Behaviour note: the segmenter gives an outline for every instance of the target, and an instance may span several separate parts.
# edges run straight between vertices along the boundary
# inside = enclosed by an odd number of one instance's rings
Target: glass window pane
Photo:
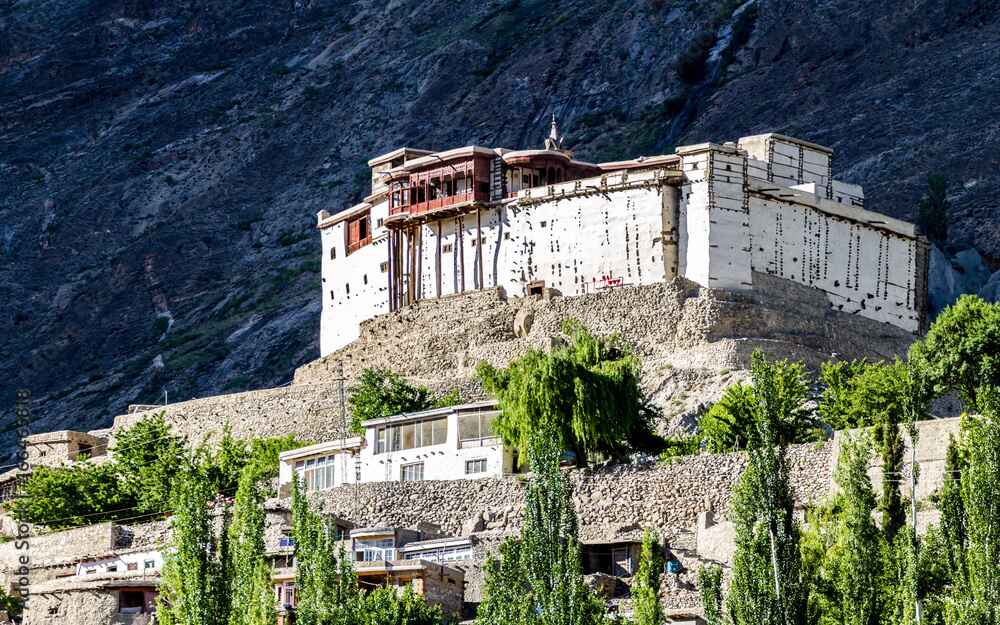
[[[433,433],[433,444],[437,445],[446,443],[447,433],[447,418],[441,418],[433,421],[432,425]]]
[[[467,414],[465,415],[459,415],[458,419],[459,435],[459,440],[467,440],[479,438],[479,419],[478,414]]]
[[[389,433],[391,438],[390,447],[390,451],[398,451],[401,449],[400,438],[400,434],[401,434],[399,426],[390,426],[390,431]]]
[[[334,488],[334,463],[332,458],[328,458],[328,462],[326,466],[325,488]]]
[[[495,436],[492,425],[495,419],[495,415],[483,415],[481,421],[481,436],[486,437],[491,437]]]
[[[433,438],[433,430],[434,420],[429,420],[421,423],[421,446],[427,446],[435,444]]]
[[[416,425],[412,423],[402,425],[402,449],[413,449],[416,445]]]

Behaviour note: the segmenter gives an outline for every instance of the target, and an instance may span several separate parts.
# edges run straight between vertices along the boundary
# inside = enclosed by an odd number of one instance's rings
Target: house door
[[[627,548],[616,548],[612,550],[612,567],[613,575],[621,577],[628,577],[632,575],[632,562]]]

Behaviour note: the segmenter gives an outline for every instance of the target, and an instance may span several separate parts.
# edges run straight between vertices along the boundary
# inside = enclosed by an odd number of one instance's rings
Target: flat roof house
[[[359,437],[334,440],[285,452],[280,455],[279,486],[282,496],[290,495],[292,475],[296,474],[307,491],[325,490],[346,484],[376,482],[467,479],[500,476],[514,472],[516,465],[516,451],[505,448],[492,429],[493,421],[499,413],[496,402],[490,400],[391,416],[364,422],[364,434]]]

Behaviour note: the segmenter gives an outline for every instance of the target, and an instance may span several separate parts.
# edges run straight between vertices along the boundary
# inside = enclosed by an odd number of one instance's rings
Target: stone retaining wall
[[[341,416],[338,383],[297,385],[204,398],[172,404],[141,412],[115,417],[112,435],[144,418],[162,412],[175,431],[187,437],[194,444],[208,437],[218,436],[227,422],[231,427],[234,436],[246,438],[293,434],[304,440],[321,441],[341,437]]]
[[[569,471],[582,533],[612,537],[621,532],[646,527],[658,528],[668,540],[694,530],[699,512],[711,508],[722,514],[727,510],[732,487],[746,465],[745,453],[682,457],[670,463],[641,466],[628,465]],[[481,532],[513,533],[520,526],[525,480],[521,475],[508,477],[472,480],[374,483],[346,486],[319,493],[317,497],[324,510],[365,526],[394,526],[413,527],[420,522],[437,524],[447,535],[464,535]],[[815,502],[829,492],[832,476],[832,443],[796,445],[789,450],[792,480],[799,503]]]

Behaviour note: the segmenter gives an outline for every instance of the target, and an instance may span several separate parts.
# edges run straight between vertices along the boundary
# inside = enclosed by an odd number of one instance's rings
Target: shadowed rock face
[[[872,209],[907,217],[929,170],[949,175],[957,214],[952,238],[1000,257],[995,195],[998,185],[995,106],[1000,97],[1000,14],[987,0],[878,7],[858,0],[821,1],[761,0],[739,29],[718,84],[699,84],[697,70],[679,80],[676,63],[701,33],[721,30],[737,3],[595,2],[580,0],[425,1],[166,2],[70,0],[56,3],[4,2],[0,7],[0,379],[4,405],[13,405],[13,389],[26,386],[35,394],[36,430],[106,426],[128,403],[156,402],[167,388],[170,400],[286,383],[295,367],[317,356],[320,281],[315,212],[340,210],[362,197],[368,177],[364,159],[402,144],[439,149],[472,143],[521,147],[540,145],[553,111],[581,159],[604,160],[668,150],[673,143],[731,139],[762,130],[783,131],[835,147],[839,177],[866,185]],[[673,137],[668,129],[680,112],[691,117]],[[0,429],[7,429],[12,412],[4,409]]]

